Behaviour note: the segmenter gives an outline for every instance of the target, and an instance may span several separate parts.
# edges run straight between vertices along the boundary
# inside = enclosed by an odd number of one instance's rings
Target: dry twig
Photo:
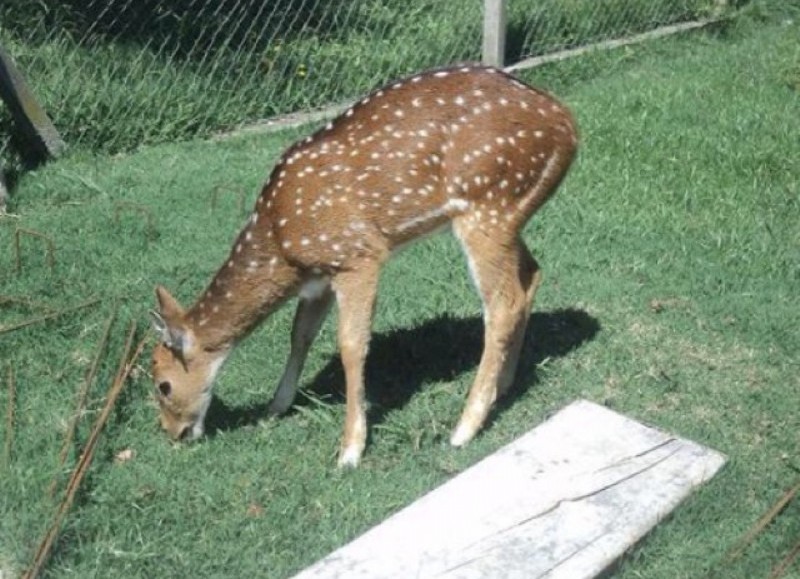
[[[740,557],[752,542],[788,505],[800,491],[800,483],[798,483],[786,492],[748,531],[725,556],[724,563],[731,563]]]
[[[51,307],[43,303],[32,300],[26,297],[22,297],[5,295],[0,295],[0,307],[3,307],[7,305],[12,305],[10,306],[19,305],[29,309],[39,309],[48,311],[52,311]]]
[[[767,579],[778,579],[784,576],[785,573],[791,566],[800,554],[800,542],[798,542],[784,559],[780,561],[778,565],[773,568]]]
[[[113,323],[116,316],[116,311],[109,318],[106,324],[92,363],[85,376],[77,397],[75,410],[69,427],[65,435],[59,456],[58,468],[64,464],[71,445],[84,408],[89,389],[94,381],[102,355],[107,345]],[[49,487],[48,493],[52,498],[56,489],[58,476],[57,473]]]
[[[145,338],[141,341],[131,356],[131,350],[136,329],[136,323],[132,322],[117,372],[108,392],[105,405],[96,420],[94,426],[81,455],[72,473],[66,488],[64,497],[57,511],[53,522],[39,545],[30,568],[22,575],[26,579],[33,579],[39,576],[47,561],[63,521],[71,506],[82,481],[86,474],[93,458],[96,444],[102,431],[125,384],[127,378],[146,342]]]
[[[6,421],[6,438],[4,448],[4,463],[7,467],[10,465],[14,434],[15,407],[16,401],[16,390],[14,373],[13,369],[9,364],[8,371],[8,401]]]
[[[114,221],[119,223],[121,214],[124,208],[144,216],[148,233],[148,237],[155,238],[157,234],[154,217],[152,211],[148,208],[142,205],[125,201],[117,201],[114,205]]]
[[[212,191],[211,196],[211,205],[212,209],[216,208],[220,193],[227,193],[235,195],[238,200],[239,213],[244,213],[246,200],[244,191],[236,190],[227,185],[216,185]]]
[[[21,228],[16,228],[14,235],[15,259],[16,273],[19,274],[22,268],[20,242],[21,236],[24,235],[42,240],[47,245],[46,255],[48,265],[52,271],[55,265],[55,244],[51,238],[40,232],[33,230]]]
[[[11,332],[20,329],[39,323],[45,322],[63,315],[89,307],[98,303],[101,299],[95,298],[84,303],[51,313],[14,324],[0,326],[0,334]]]

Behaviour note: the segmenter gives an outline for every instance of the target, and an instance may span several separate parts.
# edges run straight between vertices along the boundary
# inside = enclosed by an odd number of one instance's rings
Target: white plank
[[[528,433],[472,467],[299,574],[296,579],[419,577],[577,579],[595,576],[608,567],[700,485],[711,478],[726,461],[722,454],[641,424],[588,401],[576,401]]]

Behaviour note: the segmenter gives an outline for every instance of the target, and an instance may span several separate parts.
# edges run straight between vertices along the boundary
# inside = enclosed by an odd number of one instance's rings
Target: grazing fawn
[[[515,371],[534,295],[541,278],[539,266],[520,239],[520,232],[531,215],[550,197],[568,170],[577,148],[576,128],[568,110],[550,96],[493,67],[465,66],[425,72],[376,90],[320,130],[290,147],[276,164],[230,254],[198,301],[187,311],[161,286],[156,288],[159,311],[153,313],[153,324],[161,340],[153,352],[153,373],[162,426],[173,439],[193,439],[201,436],[215,376],[234,345],[287,299],[300,295],[292,329],[290,355],[268,411],[277,416],[291,407],[308,350],[335,298],[338,308],[338,341],[346,382],[346,418],[338,461],[340,466],[357,466],[367,439],[364,374],[380,268],[396,249],[449,224],[462,247],[483,305],[484,345],[478,370],[461,417],[450,439],[454,447],[466,444],[482,426],[495,400],[509,387]]]

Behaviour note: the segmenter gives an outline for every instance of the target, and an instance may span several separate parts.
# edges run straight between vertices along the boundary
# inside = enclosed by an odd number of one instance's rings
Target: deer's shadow
[[[483,322],[480,317],[458,318],[442,316],[416,326],[373,335],[366,366],[367,399],[370,404],[368,417],[371,424],[380,423],[388,412],[403,407],[426,382],[447,381],[478,366],[483,346]],[[538,383],[537,366],[545,359],[562,357],[593,338],[600,330],[599,322],[583,310],[564,309],[551,312],[534,312],[529,321],[514,381],[499,406],[501,410],[513,404],[519,395]],[[207,419],[207,433],[212,436],[219,431],[233,430],[253,424],[267,416],[269,393],[263,403],[242,407],[232,407],[214,396]],[[295,401],[296,405],[308,404],[308,396],[328,401],[343,402],[344,373],[339,356],[335,354],[309,382],[301,383],[302,390]]]

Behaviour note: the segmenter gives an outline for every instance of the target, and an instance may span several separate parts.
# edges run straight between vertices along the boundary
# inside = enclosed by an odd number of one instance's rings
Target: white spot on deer
[[[282,242],[282,247],[285,249],[289,249],[292,245],[291,241],[287,240]]]
[[[541,130],[538,130],[534,131],[534,136],[537,138],[541,138],[544,136],[544,132]]]
[[[283,227],[287,224],[288,220],[289,219],[283,218],[281,218],[278,222],[278,226],[282,228]]]
[[[394,112],[394,115],[399,118],[403,118],[405,116],[404,112],[400,109],[396,109]]]
[[[412,106],[416,108],[418,108],[422,106],[422,101],[420,97],[414,97],[411,102]]]
[[[464,96],[459,95],[455,97],[454,102],[455,104],[460,106],[463,105],[464,105],[465,101],[463,97]]]
[[[504,97],[500,97],[498,100],[499,104],[502,106],[507,106],[509,103],[508,99]]]
[[[443,78],[448,76],[449,75],[449,71],[438,71],[434,73],[434,76],[438,78]]]
[[[354,112],[352,108],[350,108],[346,111],[345,115],[346,117],[350,117],[352,116]]]

